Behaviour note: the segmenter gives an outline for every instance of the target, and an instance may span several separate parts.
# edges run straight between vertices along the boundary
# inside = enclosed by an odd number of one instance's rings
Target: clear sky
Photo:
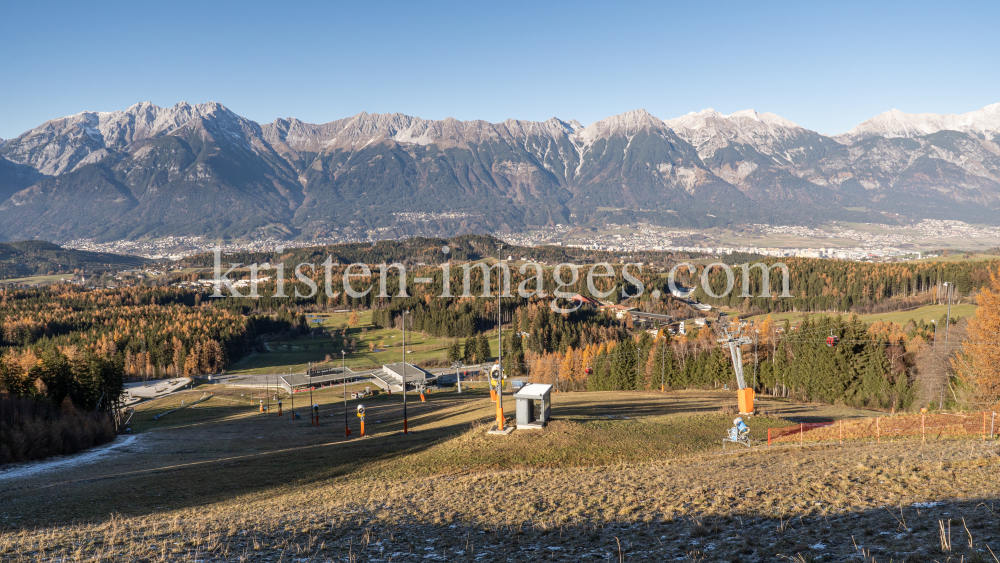
[[[400,112],[431,119],[576,119],[585,124],[632,109],[644,108],[664,120],[708,107],[727,113],[747,108],[772,112],[825,134],[839,133],[891,107],[908,112],[961,113],[1000,101],[1000,2],[748,2],[482,2],[264,2],[182,1],[160,2],[58,2],[6,0],[0,7],[0,138],[10,138],[49,119],[88,110],[109,112],[146,100],[162,105],[215,100],[260,123],[291,116],[318,124],[362,112]]]

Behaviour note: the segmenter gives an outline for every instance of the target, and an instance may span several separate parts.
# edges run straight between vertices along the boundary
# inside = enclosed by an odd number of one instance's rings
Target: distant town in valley
[[[615,252],[634,251],[667,251],[700,253],[709,255],[754,254],[773,257],[795,257],[874,261],[894,261],[937,257],[936,252],[948,250],[979,252],[1000,248],[1000,227],[979,226],[953,220],[925,219],[909,225],[835,223],[820,227],[754,224],[738,229],[678,230],[644,223],[589,226],[556,225],[517,232],[495,232],[490,234],[510,244],[529,247],[554,245]],[[137,256],[153,260],[180,260],[187,257],[220,249],[223,253],[270,252],[286,249],[410,238],[406,235],[390,238],[385,235],[388,228],[358,231],[347,230],[340,235],[308,240],[285,240],[269,237],[246,240],[221,241],[197,236],[172,236],[142,240],[124,240],[97,242],[91,239],[75,239],[63,244],[66,249]],[[459,214],[400,213],[405,220],[438,219]]]
[[[55,2],[5,2],[0,20],[0,476],[0,563],[635,563],[1000,563],[1000,73],[995,72],[1000,3],[826,2],[176,2]]]

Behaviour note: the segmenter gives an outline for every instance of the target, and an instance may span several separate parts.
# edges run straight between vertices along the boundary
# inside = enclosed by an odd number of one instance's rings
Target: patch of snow
[[[57,458],[20,464],[0,472],[0,482],[21,478],[31,477],[40,474],[62,469],[78,467],[96,462],[103,457],[135,442],[140,437],[137,435],[118,436],[110,444],[90,449],[80,453],[69,456],[61,456]]]
[[[874,136],[881,136],[886,138],[923,136],[945,130],[951,130],[974,134],[981,134],[989,140],[1000,133],[1000,102],[962,114],[940,114],[928,113],[912,114],[893,109],[871,118],[838,137],[851,140]]]

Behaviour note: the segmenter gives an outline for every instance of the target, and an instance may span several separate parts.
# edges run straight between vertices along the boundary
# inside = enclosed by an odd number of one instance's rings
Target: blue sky
[[[316,124],[362,112],[400,112],[432,119],[576,119],[585,124],[639,107],[665,119],[709,107],[728,113],[747,108],[773,112],[822,133],[838,133],[893,107],[908,112],[963,113],[1000,100],[996,23],[1000,20],[1000,3],[848,2],[539,2],[526,2],[48,2],[5,2],[0,17],[0,138],[10,138],[51,118],[87,110],[110,111],[148,100],[160,105],[214,100],[259,123],[290,115]]]

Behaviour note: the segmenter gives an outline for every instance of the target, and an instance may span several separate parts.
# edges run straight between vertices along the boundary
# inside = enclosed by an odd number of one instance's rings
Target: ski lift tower
[[[731,333],[728,328],[722,328],[722,338],[718,339],[718,343],[727,344],[731,353],[738,386],[738,404],[740,414],[753,414],[754,408],[754,389],[747,387],[744,376],[741,351],[740,347],[745,344],[753,343],[749,338],[735,335]]]

